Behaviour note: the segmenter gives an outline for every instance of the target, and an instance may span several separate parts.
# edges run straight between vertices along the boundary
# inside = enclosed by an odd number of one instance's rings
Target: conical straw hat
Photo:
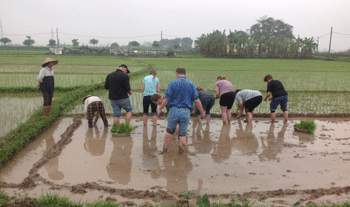
[[[58,64],[58,60],[57,60],[50,58],[47,57],[47,59],[46,57],[42,64],[42,67],[45,67],[47,64],[52,62],[53,64],[54,62],[54,65]]]

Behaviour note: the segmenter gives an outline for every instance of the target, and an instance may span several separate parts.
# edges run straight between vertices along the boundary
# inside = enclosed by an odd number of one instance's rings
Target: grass
[[[130,124],[124,123],[120,123],[122,124],[116,125],[114,124],[111,129],[111,132],[115,134],[126,134],[130,133],[133,129],[133,128]]]
[[[316,124],[315,124],[314,120],[305,120],[299,121],[301,122],[295,124],[294,127],[296,130],[297,131],[305,132],[306,133],[310,134],[314,134],[316,128]]]

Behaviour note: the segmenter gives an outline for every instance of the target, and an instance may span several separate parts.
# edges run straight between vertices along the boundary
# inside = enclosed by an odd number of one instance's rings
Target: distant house
[[[63,49],[65,48],[61,47],[50,47],[49,50],[51,54],[58,55],[62,55],[63,53]]]

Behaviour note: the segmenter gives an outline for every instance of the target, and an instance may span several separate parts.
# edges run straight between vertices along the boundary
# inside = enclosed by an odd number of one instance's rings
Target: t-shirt
[[[219,80],[216,82],[216,86],[220,89],[219,90],[220,95],[230,92],[236,91],[235,90],[233,84],[231,82],[227,80]]]
[[[171,81],[168,86],[167,90],[165,94],[166,100],[167,98],[169,108],[175,107],[180,108],[186,108],[192,110],[194,101],[198,99],[199,98],[198,93],[194,84],[188,79],[184,76],[183,77],[179,77],[175,80]]]
[[[243,89],[244,90],[240,90],[236,95],[236,96],[235,100],[239,103],[241,104],[253,98],[260,96],[262,96],[261,92],[257,90]]]
[[[159,84],[159,80],[158,77],[154,77],[153,75],[149,75],[145,77],[144,77],[143,81],[144,85],[144,90],[143,95],[146,96],[151,96],[157,93],[157,85]]]
[[[207,92],[203,91],[200,91],[198,92],[199,98],[203,106],[205,105],[206,106],[210,103],[215,102],[215,97]]]
[[[270,92],[271,93],[273,98],[279,97],[283,96],[288,95],[288,94],[285,89],[282,83],[278,80],[270,80],[272,81],[268,82],[267,87],[267,92]]]
[[[84,102],[84,111],[87,112],[88,105],[94,102],[101,102],[101,99],[99,97],[95,96],[91,96],[87,98],[86,98]]]
[[[107,77],[105,81],[105,89],[109,90],[109,99],[112,100],[117,100],[124,99],[129,97],[128,93],[131,91],[130,87],[129,76],[123,72],[119,70],[116,71],[111,73],[107,76]]]
[[[37,77],[38,82],[39,81],[43,81],[44,77],[54,76],[54,70],[49,68],[50,67],[43,67],[39,72],[39,73]]]

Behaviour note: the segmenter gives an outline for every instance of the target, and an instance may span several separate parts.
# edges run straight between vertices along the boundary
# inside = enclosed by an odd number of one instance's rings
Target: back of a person
[[[211,94],[206,91],[200,91],[198,92],[199,98],[202,103],[205,102],[215,101],[215,97]]]
[[[282,83],[278,80],[272,80],[268,83],[267,90],[268,92],[272,92],[271,93],[274,98],[288,95]]]
[[[186,108],[187,108],[191,109],[192,107],[193,99],[195,91],[196,90],[192,82],[186,78],[179,78],[169,83],[169,88],[172,88],[177,89],[172,91],[173,92],[171,97],[168,98],[170,98],[169,103],[169,107]]]
[[[244,102],[250,99],[254,98],[258,96],[262,96],[261,92],[257,90],[244,89],[242,91],[241,89],[238,93],[237,92],[236,99],[240,99]]]
[[[126,86],[126,80],[128,79],[128,75],[118,70],[109,74],[109,99],[114,100],[116,100],[128,98],[128,90]]]
[[[234,91],[234,87],[232,83],[230,81],[226,80],[218,80],[216,83],[217,87],[218,86],[220,93],[220,95],[230,92],[233,92]]]
[[[142,95],[147,96],[151,96],[157,93],[157,84],[159,83],[159,79],[156,77],[152,75],[147,75],[149,76],[144,77],[144,94]]]

